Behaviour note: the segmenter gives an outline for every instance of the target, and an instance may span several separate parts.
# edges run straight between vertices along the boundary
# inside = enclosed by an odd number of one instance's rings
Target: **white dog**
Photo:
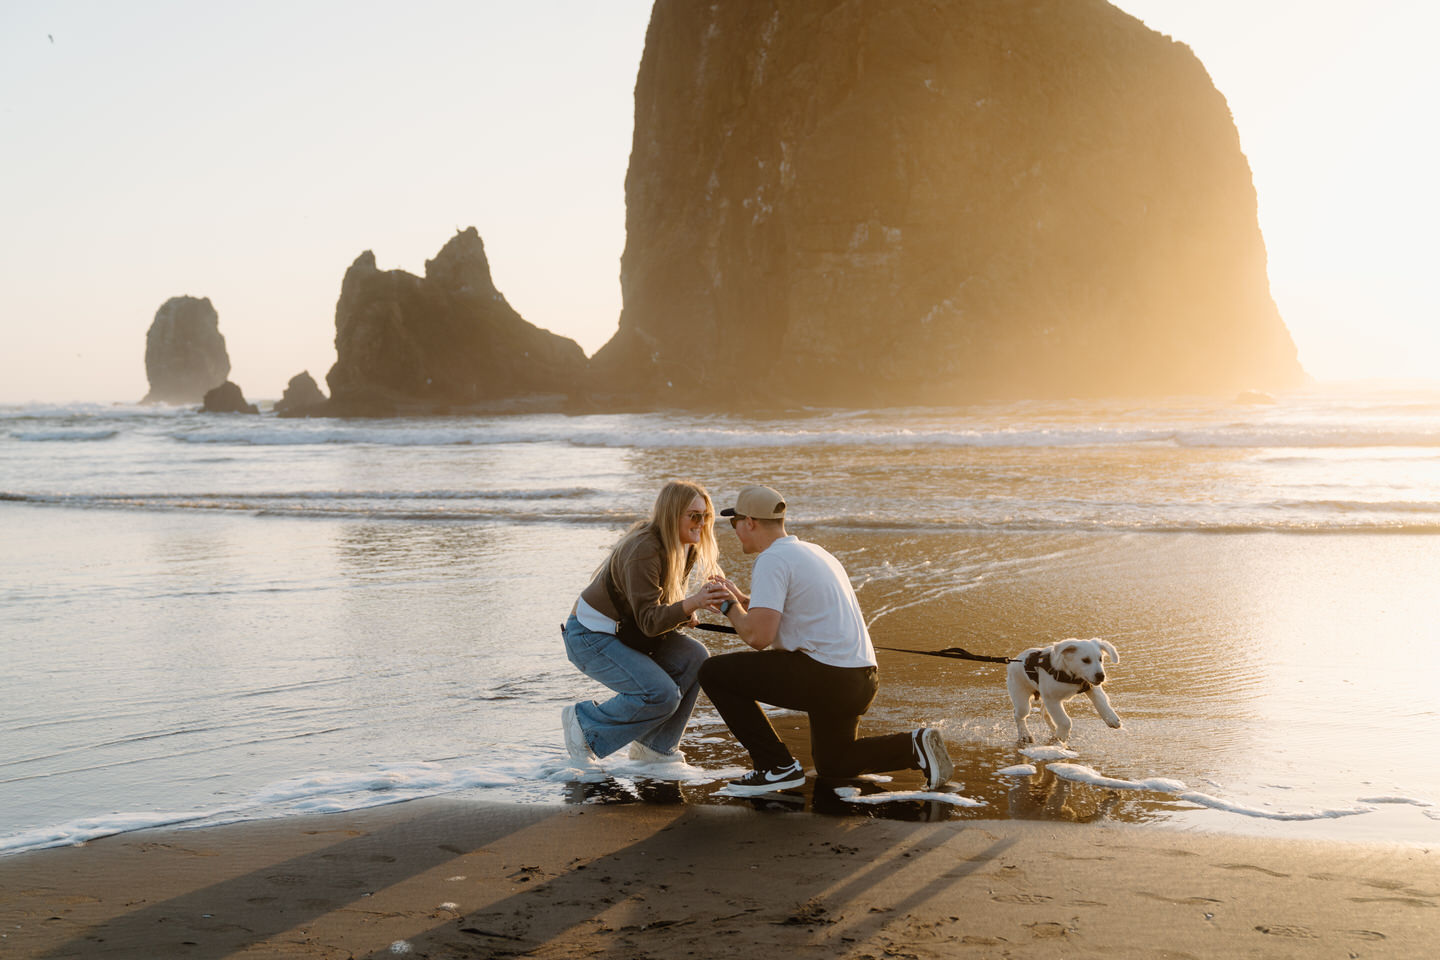
[[[1073,639],[1059,641],[1050,646],[1027,649],[1009,663],[1007,670],[1007,687],[1014,706],[1019,739],[1027,743],[1033,740],[1027,725],[1027,718],[1036,700],[1043,702],[1045,719],[1059,742],[1067,741],[1072,726],[1063,702],[1082,692],[1088,695],[1100,716],[1112,728],[1121,728],[1121,720],[1112,708],[1101,686],[1106,678],[1103,665],[1105,656],[1118,663],[1118,655],[1113,645],[1099,638]]]

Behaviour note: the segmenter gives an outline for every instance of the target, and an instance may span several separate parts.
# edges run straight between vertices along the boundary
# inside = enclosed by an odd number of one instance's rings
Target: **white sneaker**
[[[793,759],[789,764],[779,767],[767,769],[757,769],[743,777],[729,782],[723,790],[726,795],[735,796],[753,796],[803,786],[806,780],[803,768]]]
[[[912,743],[918,766],[926,776],[926,790],[934,790],[949,780],[953,772],[953,762],[949,756],[943,740],[938,730],[922,727],[912,733]]]
[[[669,753],[663,753],[634,740],[629,746],[629,758],[633,761],[646,764],[657,764],[686,763],[686,757],[678,747]]]
[[[566,747],[570,757],[577,764],[590,765],[598,762],[598,758],[589,747],[578,719],[574,705],[568,705],[562,709],[562,728]]]

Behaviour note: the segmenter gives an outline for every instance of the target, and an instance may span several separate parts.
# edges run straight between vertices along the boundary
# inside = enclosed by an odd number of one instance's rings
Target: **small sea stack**
[[[281,399],[274,404],[273,410],[279,417],[301,417],[325,415],[328,400],[308,371],[303,371],[290,379]]]
[[[247,403],[240,387],[227,379],[224,383],[206,392],[203,399],[203,405],[199,412],[208,413],[225,413],[258,414],[260,409],[254,404]]]

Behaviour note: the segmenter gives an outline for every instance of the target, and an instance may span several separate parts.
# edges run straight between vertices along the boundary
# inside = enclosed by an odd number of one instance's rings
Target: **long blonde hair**
[[[713,520],[714,512],[712,500],[703,485],[687,480],[672,480],[663,486],[656,498],[650,519],[639,521],[631,527],[611,551],[606,563],[612,565],[618,552],[637,538],[653,533],[659,536],[666,559],[665,574],[661,598],[663,603],[674,603],[686,597],[687,583],[693,580],[702,581],[712,575],[721,575],[713,523],[702,523],[699,544],[684,544],[680,538],[680,523],[690,504],[697,496],[704,500],[707,518]]]

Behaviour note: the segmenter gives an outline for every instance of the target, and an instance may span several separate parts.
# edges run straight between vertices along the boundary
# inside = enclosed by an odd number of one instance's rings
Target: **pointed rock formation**
[[[1303,378],[1292,341],[1271,297],[1251,175],[1227,104],[1192,51],[1100,0],[895,0],[770,0],[721,4],[656,0],[637,82],[634,140],[627,180],[627,243],[622,262],[623,311],[618,333],[592,360],[596,383],[650,385],[649,402],[903,404],[999,397],[1204,392],[1287,387]]]
[[[426,266],[424,278],[399,270],[379,271],[372,251],[365,251],[346,272],[336,310],[336,362],[326,377],[331,391],[330,411],[337,415],[372,415],[558,407],[583,376],[588,361],[577,343],[527,323],[493,285],[482,241],[474,227],[457,233]]]
[[[226,381],[230,367],[225,341],[218,328],[218,315],[209,299],[180,296],[167,300],[158,310],[146,336],[145,366],[150,389],[143,401],[185,404],[200,402],[207,391]]]
[[[280,400],[274,404],[273,411],[281,417],[299,417],[325,414],[327,399],[312,376],[305,370],[290,380]]]

